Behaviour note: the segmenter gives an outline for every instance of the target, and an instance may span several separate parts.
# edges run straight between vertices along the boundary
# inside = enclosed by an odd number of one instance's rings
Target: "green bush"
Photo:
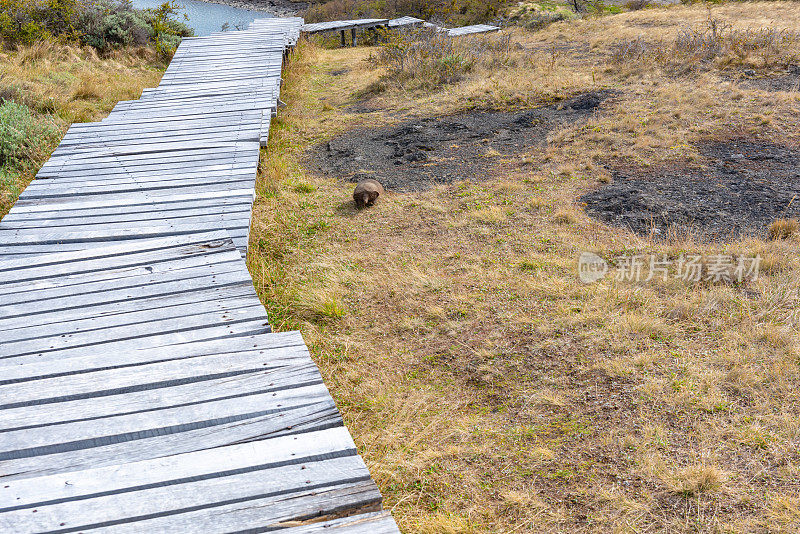
[[[24,171],[34,167],[47,157],[48,149],[59,135],[60,131],[54,122],[44,117],[35,115],[27,106],[4,99],[0,105],[0,171],[8,173]]]
[[[132,45],[144,46],[152,43],[166,55],[179,44],[181,38],[192,35],[191,29],[177,20],[178,5],[167,1],[158,8],[145,10],[134,9],[128,0],[91,0],[81,3],[77,0],[0,0],[0,38],[8,44],[30,44],[38,40],[59,37],[89,45],[101,51]]]
[[[77,0],[0,0],[0,36],[5,41],[14,43],[19,42],[28,44],[57,35],[74,34],[74,23],[81,7]]]

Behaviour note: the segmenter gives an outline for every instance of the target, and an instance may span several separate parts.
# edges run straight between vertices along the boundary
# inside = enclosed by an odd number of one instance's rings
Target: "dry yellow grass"
[[[795,218],[786,219],[782,218],[774,221],[769,225],[768,229],[770,237],[774,239],[786,239],[796,234],[800,228],[800,222]]]
[[[615,159],[641,163],[698,159],[694,143],[732,130],[791,142],[797,136],[798,96],[737,87],[718,66],[691,74],[667,75],[658,66],[639,63],[614,66],[606,61],[616,40],[644,35],[670,39],[682,25],[707,21],[709,8],[680,6],[552,25],[541,33],[518,32],[517,67],[475,73],[446,90],[421,92],[393,86],[375,93],[381,73],[364,61],[374,49],[324,50],[306,45],[286,76],[285,99],[290,104],[275,121],[259,178],[249,263],[257,288],[278,330],[300,327],[357,443],[402,529],[407,532],[793,532],[800,526],[797,437],[800,430],[800,353],[797,242],[748,239],[708,246],[678,238],[656,243],[586,217],[574,199],[609,178],[600,163]],[[496,169],[497,180],[437,187],[420,193],[390,193],[371,210],[355,211],[350,202],[351,185],[315,175],[303,166],[305,150],[353,126],[388,124],[411,114],[441,114],[472,107],[513,107],[540,104],[593,88],[614,88],[619,94],[590,122],[553,133],[543,154],[485,158]],[[761,277],[746,284],[689,284],[673,279],[631,283],[609,279],[586,285],[577,279],[577,256],[586,249],[607,257],[636,251],[674,256],[687,252],[761,255]],[[800,5],[772,2],[712,6],[711,15],[747,27],[799,26]]]

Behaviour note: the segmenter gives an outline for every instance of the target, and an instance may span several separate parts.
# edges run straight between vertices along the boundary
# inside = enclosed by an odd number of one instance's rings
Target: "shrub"
[[[0,15],[0,36],[7,44],[28,44],[56,36],[80,42],[104,52],[116,48],[133,45],[143,46],[152,43],[159,51],[166,55],[178,46],[181,37],[193,35],[191,29],[174,18],[180,8],[175,4],[167,1],[156,9],[140,10],[134,9],[129,0],[90,0],[82,4],[77,0],[0,0],[2,11]]]
[[[52,121],[36,115],[26,106],[12,101],[3,100],[0,106],[0,169],[6,172],[22,171],[32,168],[46,158],[48,149],[52,142],[59,134],[59,129]]]
[[[473,71],[478,64],[494,67],[511,64],[510,43],[510,35],[503,35],[496,39],[486,38],[469,39],[453,38],[431,29],[419,29],[410,31],[386,33],[377,58],[372,58],[377,65],[386,65],[388,72],[386,77],[400,83],[412,82],[421,88],[432,88],[459,81],[467,74]]]
[[[619,41],[614,47],[610,60],[618,64],[641,61],[653,62],[671,70],[684,71],[708,68],[712,66],[744,65],[767,68],[787,65],[797,61],[800,42],[800,32],[765,27],[758,29],[740,29],[710,18],[706,23],[700,26],[680,30],[672,43],[652,42],[640,38],[630,41]]]
[[[0,0],[0,35],[3,41],[28,44],[57,35],[73,34],[75,30],[75,22],[81,7],[77,0]]]
[[[517,7],[510,11],[510,20],[515,22],[530,29],[539,29],[551,23],[566,20],[570,20],[580,17],[577,13],[566,5],[547,2],[521,2]]]
[[[81,29],[80,41],[99,50],[107,50],[114,47],[133,45],[146,45],[150,42],[151,26],[144,12],[131,9],[125,4],[121,2],[97,2],[82,12],[79,17],[78,25]]]

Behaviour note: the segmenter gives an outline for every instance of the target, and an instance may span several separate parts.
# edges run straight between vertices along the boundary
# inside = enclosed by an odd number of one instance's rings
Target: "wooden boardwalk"
[[[184,40],[158,88],[146,90],[139,101],[120,102],[105,121],[73,125],[56,151],[0,225],[0,532],[111,532],[115,533],[178,532],[219,533],[280,531],[289,534],[328,532],[383,534],[399,532],[391,516],[381,511],[381,498],[298,331],[273,334],[244,263],[257,164],[278,99],[283,58],[299,36],[302,19],[257,19],[248,30]]]
[[[364,30],[376,28],[381,28],[393,30],[422,27],[444,34],[450,37],[455,37],[500,31],[501,27],[482,24],[472,25],[449,29],[414,17],[406,16],[393,19],[359,19],[330,21],[306,24],[302,25],[302,31],[308,34],[340,32],[340,41],[342,46],[346,46],[346,33],[349,29],[351,36],[351,46],[357,46],[357,30]]]

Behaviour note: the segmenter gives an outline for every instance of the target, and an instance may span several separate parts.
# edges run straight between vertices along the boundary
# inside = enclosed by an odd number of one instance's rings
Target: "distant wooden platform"
[[[500,30],[500,27],[490,25],[478,24],[479,25],[474,25],[455,28],[445,30],[448,36],[455,37],[474,34],[494,32]]]
[[[401,17],[389,20],[386,26],[391,29],[406,27],[413,27],[420,26],[424,25],[426,21],[413,17],[409,16]]]
[[[145,91],[140,100],[120,102],[103,122],[72,125],[53,155],[0,224],[0,532],[29,533],[257,532],[398,534],[392,517],[381,510],[381,498],[298,331],[273,333],[242,256],[246,252],[257,165],[278,99],[282,61],[299,36],[303,19],[259,19],[247,30],[184,40],[158,88]]]
[[[389,19],[355,19],[351,20],[342,20],[316,23],[304,24],[301,31],[309,34],[357,29],[365,29],[385,25],[389,22]]]
[[[333,32],[340,32],[340,39],[342,47],[346,45],[346,32],[349,31],[351,35],[351,46],[357,46],[357,30],[362,30],[378,28],[383,28],[393,30],[412,27],[425,27],[445,34],[449,36],[454,37],[499,31],[500,27],[481,24],[449,29],[414,17],[405,16],[393,19],[364,19],[342,20],[305,24],[302,28],[303,33],[311,34]]]

